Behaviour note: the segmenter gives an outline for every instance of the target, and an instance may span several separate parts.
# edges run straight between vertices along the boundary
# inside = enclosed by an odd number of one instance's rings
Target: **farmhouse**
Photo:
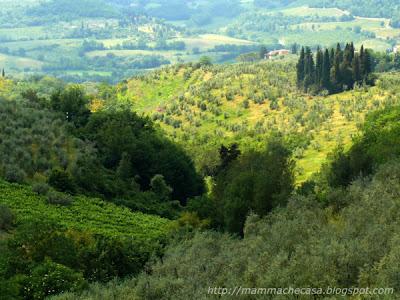
[[[280,56],[284,56],[289,54],[290,52],[289,50],[285,49],[280,49],[282,50],[277,50],[271,51],[266,54],[265,59],[272,59],[273,57]]]

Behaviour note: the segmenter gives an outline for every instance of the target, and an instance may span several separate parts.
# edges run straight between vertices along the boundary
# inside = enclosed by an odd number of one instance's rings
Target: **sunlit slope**
[[[190,65],[171,67],[140,77],[135,78],[119,86],[119,100],[128,103],[133,109],[151,117],[175,140],[182,144],[191,153],[200,169],[211,163],[209,153],[215,154],[220,145],[238,142],[242,148],[262,147],[270,132],[279,131],[289,140],[294,150],[294,156],[297,162],[297,176],[299,181],[304,181],[320,168],[329,153],[340,144],[349,147],[353,135],[358,133],[357,125],[362,123],[366,113],[392,103],[396,103],[400,100],[386,86],[384,90],[380,86],[391,78],[399,78],[398,74],[386,75],[378,82],[378,86],[371,88],[359,88],[336,95],[324,96],[312,96],[301,93],[296,87],[294,61],[287,61],[264,62],[256,64],[240,64],[223,66],[201,67]]]

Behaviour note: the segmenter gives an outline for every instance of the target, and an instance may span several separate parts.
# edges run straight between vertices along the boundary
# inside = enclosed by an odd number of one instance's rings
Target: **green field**
[[[140,213],[133,213],[129,209],[122,207],[96,199],[79,196],[75,197],[71,206],[64,207],[55,205],[47,204],[45,197],[38,196],[32,191],[30,187],[13,184],[0,181],[0,204],[4,204],[10,207],[15,212],[18,224],[31,220],[38,220],[45,219],[54,221],[68,228],[85,231],[110,237],[125,237],[143,241],[154,241],[164,236],[167,232],[170,221],[156,216],[147,215]]]

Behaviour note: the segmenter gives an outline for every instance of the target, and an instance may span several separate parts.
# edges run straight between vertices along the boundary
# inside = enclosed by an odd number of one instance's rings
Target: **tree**
[[[305,53],[304,72],[304,89],[307,90],[315,83],[315,65],[313,55],[310,48],[306,47]]]
[[[150,182],[151,190],[163,201],[171,200],[170,199],[173,189],[166,184],[165,180],[163,175],[156,174],[151,180],[151,184]]]
[[[341,49],[340,44],[337,44],[337,47],[335,53],[334,60],[331,71],[331,80],[333,87],[334,85],[335,90],[340,90],[341,88],[340,84],[341,86],[342,79],[340,71],[340,66],[342,59],[342,53]]]
[[[323,57],[324,55],[321,49],[319,49],[317,50],[316,63],[316,71],[315,80],[317,85],[319,89],[321,89],[323,80],[323,67],[324,69],[323,61]]]
[[[237,159],[240,156],[241,152],[239,148],[238,144],[234,143],[235,144],[232,144],[228,147],[221,145],[220,150],[219,148],[220,163],[219,167],[217,169],[217,174],[226,169],[229,165],[231,163]]]
[[[305,68],[305,50],[302,46],[299,59],[296,67],[297,73],[297,83],[300,88],[303,84],[303,83],[305,76],[305,72],[304,74]]]
[[[88,106],[89,100],[85,93],[81,87],[77,85],[71,85],[64,90],[54,93],[51,97],[51,106],[53,110],[61,112],[64,114],[65,120],[75,125],[75,127],[81,127],[85,125],[88,120],[90,113]]]
[[[293,165],[290,157],[290,153],[278,138],[272,137],[265,150],[261,152],[251,151],[244,153],[229,164],[224,172],[219,173],[215,180],[216,184],[213,190],[213,198],[218,204],[219,214],[223,221],[225,230],[235,233],[242,234],[243,227],[246,217],[251,210],[260,215],[266,215],[274,208],[280,206],[284,206],[288,196],[291,192],[293,188]]]
[[[268,52],[267,48],[265,46],[261,46],[259,53],[259,58],[261,59],[265,59],[266,55]]]
[[[210,66],[212,65],[212,61],[210,57],[206,56],[202,56],[199,61],[200,66]]]
[[[360,58],[358,54],[356,54],[353,60],[352,65],[352,76],[355,83],[360,83],[361,79],[361,75]]]
[[[140,117],[128,109],[119,111],[102,111],[91,114],[88,123],[82,131],[83,137],[95,144],[97,149],[99,162],[108,172],[115,172],[124,178],[134,178],[143,192],[150,189],[151,179],[156,175],[163,175],[166,182],[173,189],[172,198],[180,201],[184,205],[187,199],[201,194],[204,187],[202,178],[197,174],[192,160],[181,148],[167,139],[153,127],[153,123],[147,118]],[[118,191],[120,196],[123,191]]]
[[[330,90],[331,86],[330,85],[330,74],[331,66],[330,61],[331,61],[328,48],[327,50],[326,48],[324,54],[323,58],[322,75],[322,87],[327,90]]]
[[[133,175],[132,168],[131,159],[128,153],[127,152],[123,152],[122,157],[118,165],[117,171],[117,175],[120,179],[125,180],[131,179]]]
[[[291,53],[294,54],[298,54],[299,45],[296,43],[295,43],[291,45]]]

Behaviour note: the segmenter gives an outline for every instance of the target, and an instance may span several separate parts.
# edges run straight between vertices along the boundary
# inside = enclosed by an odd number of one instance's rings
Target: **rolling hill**
[[[376,87],[359,87],[354,90],[330,96],[312,96],[301,93],[295,85],[294,58],[287,58],[282,60],[224,66],[215,66],[201,67],[194,65],[185,65],[170,67],[134,78],[117,86],[114,91],[118,98],[117,102],[100,101],[96,104],[104,107],[123,104],[128,105],[134,110],[153,118],[173,140],[179,143],[190,153],[199,169],[206,173],[216,165],[218,160],[217,152],[221,144],[238,143],[243,149],[262,148],[271,132],[281,132],[294,152],[294,156],[297,162],[298,183],[310,178],[326,160],[328,154],[339,145],[349,146],[353,137],[357,135],[359,126],[368,112],[398,103],[393,86],[389,88],[386,83],[399,78],[398,74],[383,74]]]

